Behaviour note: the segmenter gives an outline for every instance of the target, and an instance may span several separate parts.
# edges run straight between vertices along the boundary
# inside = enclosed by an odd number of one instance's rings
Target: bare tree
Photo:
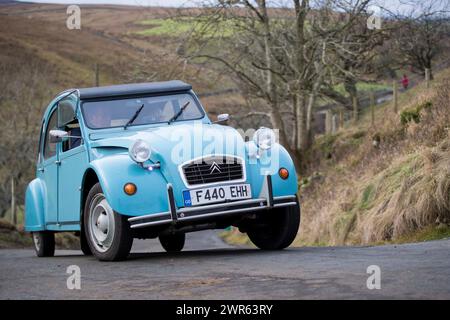
[[[282,2],[274,4],[269,9],[267,0],[250,1],[246,0],[236,0],[208,3],[208,10],[204,10],[198,24],[191,37],[188,59],[206,59],[217,62],[234,75],[242,91],[247,95],[266,101],[270,108],[269,116],[273,127],[280,129],[280,142],[289,148],[298,164],[301,155],[311,147],[313,139],[312,125],[313,119],[313,109],[318,99],[326,95],[337,100],[343,98],[332,89],[336,86],[331,82],[331,73],[338,74],[342,68],[335,60],[339,58],[337,53],[343,50],[355,56],[362,46],[357,44],[351,46],[345,36],[352,32],[354,24],[361,23],[361,16],[367,16],[367,10],[370,0],[330,0],[316,1],[312,4],[310,0],[290,0],[285,7]],[[292,130],[285,130],[282,113],[291,112],[295,124]],[[370,40],[369,36],[361,39]]]
[[[394,47],[398,54],[399,59],[398,63],[402,66],[409,66],[413,72],[424,75],[425,69],[429,69],[431,78],[433,75],[432,71],[433,63],[438,55],[449,49],[448,44],[450,37],[450,2],[446,0],[422,1],[403,0],[401,9],[395,11],[383,8],[391,17],[395,26],[391,35],[394,42]]]
[[[20,204],[24,203],[24,193],[27,183],[33,178],[37,154],[37,143],[39,136],[40,119],[45,102],[49,100],[51,96],[49,80],[45,76],[52,71],[50,66],[36,59],[27,61],[23,63],[10,63],[0,62],[0,87],[2,91],[0,98],[0,134],[2,141],[0,148],[0,177],[2,181],[0,185],[0,218],[9,208],[11,193],[10,180],[15,179],[16,203]]]

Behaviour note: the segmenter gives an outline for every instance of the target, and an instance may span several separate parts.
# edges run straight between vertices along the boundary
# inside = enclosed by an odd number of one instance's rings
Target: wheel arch
[[[89,192],[94,185],[100,181],[96,172],[93,168],[89,167],[85,172],[82,181],[81,197],[80,202],[81,200],[80,206],[81,210],[80,211],[80,221],[82,225],[83,223],[83,219],[85,204]]]
[[[91,161],[89,167],[94,170],[105,196],[113,210],[122,215],[130,216],[134,216],[152,213],[163,212],[168,210],[167,195],[167,182],[162,174],[161,170],[144,170],[138,165],[132,161],[128,154],[123,153],[108,156]],[[138,192],[131,196],[126,194],[123,190],[123,186],[129,182],[135,183]]]
[[[45,230],[46,225],[45,216],[45,205],[44,200],[46,191],[45,186],[40,178],[36,178],[29,183],[26,190],[25,199],[25,230],[30,232],[37,231],[41,231]]]

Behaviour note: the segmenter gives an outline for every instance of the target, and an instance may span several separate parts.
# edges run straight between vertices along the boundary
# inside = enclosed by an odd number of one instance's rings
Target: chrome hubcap
[[[95,247],[98,251],[103,252],[107,251],[111,246],[114,239],[115,224],[114,217],[114,213],[112,209],[103,194],[97,194],[91,203],[90,207],[89,228],[89,232],[91,240]]]

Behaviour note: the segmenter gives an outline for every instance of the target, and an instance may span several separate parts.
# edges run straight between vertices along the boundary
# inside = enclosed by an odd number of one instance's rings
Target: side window
[[[76,100],[72,99],[71,97],[67,97],[59,102],[58,105],[58,128],[62,128],[68,124],[72,123],[76,118],[75,112],[76,106]]]
[[[50,136],[49,134],[50,130],[57,129],[57,112],[55,111],[54,110],[50,117],[47,125],[46,130],[44,145],[44,159],[47,159],[56,155],[56,144],[54,143],[50,143]]]
[[[62,152],[65,152],[81,145],[82,143],[80,125],[75,113],[77,101],[71,97],[67,97],[58,103],[58,128],[65,131],[69,134],[70,138],[62,143]]]

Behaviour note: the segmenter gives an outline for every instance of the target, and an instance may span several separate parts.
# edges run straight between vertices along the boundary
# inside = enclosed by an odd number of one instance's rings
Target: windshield
[[[92,129],[97,129],[117,127],[123,127],[137,114],[138,114],[130,126],[169,122],[179,112],[181,108],[187,104],[186,108],[176,119],[176,121],[200,119],[204,116],[202,109],[190,94],[186,93],[163,96],[139,97],[98,101],[87,101],[83,102],[82,107],[83,115],[87,126]],[[142,110],[138,113],[137,111],[143,106]]]

